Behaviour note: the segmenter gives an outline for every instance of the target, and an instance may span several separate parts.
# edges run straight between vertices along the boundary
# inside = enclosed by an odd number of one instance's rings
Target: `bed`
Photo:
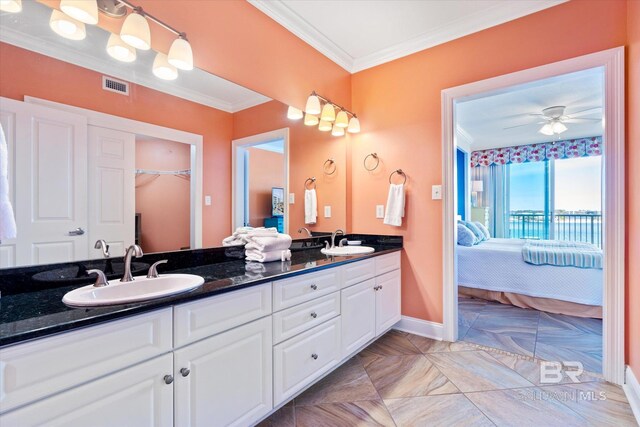
[[[522,252],[525,240],[493,238],[470,247],[457,245],[458,265],[458,294],[491,300],[527,308],[534,308],[539,310],[576,316],[602,318],[603,280],[603,269],[581,268],[568,266],[534,265],[524,262]]]

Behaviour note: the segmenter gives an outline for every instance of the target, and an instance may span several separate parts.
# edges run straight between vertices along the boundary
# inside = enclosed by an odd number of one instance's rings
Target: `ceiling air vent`
[[[115,79],[111,77],[103,76],[102,81],[102,88],[105,90],[117,93],[124,95],[129,95],[129,83]]]

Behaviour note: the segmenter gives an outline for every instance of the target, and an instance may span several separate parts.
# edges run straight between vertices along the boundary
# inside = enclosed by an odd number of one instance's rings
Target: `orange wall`
[[[186,177],[180,177],[172,175],[143,175],[136,176],[135,202],[136,212],[141,214],[141,222],[142,228],[141,245],[145,253],[159,252],[179,250],[190,246],[190,180]],[[136,140],[136,169],[165,170],[181,170],[190,169],[190,146],[182,143],[162,140]]]
[[[233,117],[233,140],[286,127],[290,128],[289,167],[289,192],[295,193],[295,204],[289,206],[289,233],[295,238],[300,236],[296,231],[305,225],[313,231],[332,231],[338,228],[344,229],[346,225],[346,137],[334,137],[327,133],[318,131],[317,127],[304,126],[301,121],[291,121],[286,118],[287,106],[277,101],[273,101],[235,113]],[[318,217],[317,224],[310,226],[304,224],[304,182],[309,177],[317,177]],[[323,174],[323,163],[330,158],[336,161],[336,172],[332,175]],[[324,205],[332,206],[332,218],[324,218]]]
[[[627,66],[627,114],[626,118],[627,130],[627,207],[627,319],[626,325],[627,343],[627,362],[631,367],[636,377],[640,379],[640,261],[640,216],[640,1],[634,0],[627,0],[627,23],[628,37]]]
[[[402,310],[404,315],[437,322],[442,322],[442,202],[431,200],[431,185],[442,183],[441,150],[441,93],[443,89],[622,45],[626,42],[626,3],[622,0],[589,1],[575,0],[417,53],[355,74],[352,80],[352,105],[361,118],[363,130],[352,142],[351,210],[352,232],[402,233],[404,237]],[[409,174],[407,195],[406,218],[401,228],[386,226],[374,216],[374,205],[386,203],[389,171],[400,167]],[[360,163],[369,152],[377,152],[382,160],[380,170],[373,173],[366,172]]]
[[[285,179],[285,175],[283,154],[265,150],[258,148],[252,147],[247,150],[249,154],[249,208],[250,224],[255,227],[264,225],[264,219],[272,217],[272,187],[284,187]]]
[[[130,84],[130,97],[103,91],[101,79],[102,74],[0,42],[0,62],[3,66],[0,76],[0,96],[21,100],[27,95],[176,129],[203,135],[204,143],[204,160],[203,194],[212,195],[212,206],[203,206],[203,246],[219,246],[222,239],[228,235],[231,225],[230,176],[231,172],[230,161],[231,154],[230,145],[232,130],[232,114],[165,94],[136,84]]]

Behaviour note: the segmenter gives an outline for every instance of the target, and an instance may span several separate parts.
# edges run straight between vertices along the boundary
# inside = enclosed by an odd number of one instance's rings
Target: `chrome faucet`
[[[137,259],[143,256],[143,252],[140,246],[133,244],[127,248],[124,259],[124,272],[123,276],[120,281],[123,282],[130,282],[134,280],[131,271],[131,260],[134,255]]]
[[[101,239],[97,240],[94,246],[95,249],[101,249],[104,258],[110,258],[109,247],[105,240]]]
[[[310,238],[312,237],[312,233],[310,231],[307,227],[302,227],[298,229],[298,233],[300,233],[301,234],[304,230],[306,233],[308,238]]]
[[[335,248],[335,239],[337,235],[343,235],[344,237],[344,231],[340,229],[338,229],[332,233],[331,240],[331,247],[332,249]]]

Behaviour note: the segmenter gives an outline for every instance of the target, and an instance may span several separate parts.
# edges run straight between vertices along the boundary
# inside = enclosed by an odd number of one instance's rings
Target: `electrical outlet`
[[[331,206],[324,206],[324,217],[327,218],[331,218]]]
[[[294,204],[295,202],[295,193],[289,193],[289,204]]]
[[[210,195],[205,195],[204,202],[205,202],[205,206],[211,206],[212,204],[212,199]]]
[[[440,185],[433,185],[432,188],[432,200],[441,200],[442,198],[442,186]]]
[[[384,205],[376,205],[376,218],[380,219],[384,218]]]

